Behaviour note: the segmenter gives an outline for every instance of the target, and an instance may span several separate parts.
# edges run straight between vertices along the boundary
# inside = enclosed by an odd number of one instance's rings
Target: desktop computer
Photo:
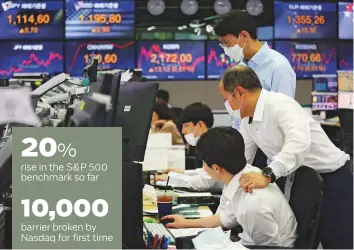
[[[123,200],[122,204],[123,208],[123,249],[141,249],[146,247],[143,241],[143,207],[142,203],[143,177],[142,164],[135,162],[142,162],[144,158],[151,121],[153,104],[154,104],[158,87],[158,83],[144,82],[129,82],[120,86],[118,98],[118,108],[115,123],[116,127],[122,127],[123,137]]]

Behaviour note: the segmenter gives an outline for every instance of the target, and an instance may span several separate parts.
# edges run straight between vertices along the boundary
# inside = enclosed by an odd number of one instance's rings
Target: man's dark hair
[[[242,136],[237,130],[230,127],[216,127],[209,130],[201,136],[196,146],[198,156],[200,160],[203,160],[210,168],[214,163],[223,168],[228,172],[234,175],[240,172],[246,165],[246,159],[244,154],[245,150],[244,140]]]
[[[160,120],[172,120],[173,118],[170,108],[167,105],[167,104],[159,102],[156,102],[153,107],[153,112],[156,112],[159,117]]]
[[[165,90],[160,89],[160,90],[157,91],[157,95],[156,96],[158,99],[162,100],[166,103],[170,102],[169,101],[169,92]]]
[[[189,105],[183,110],[180,116],[180,121],[183,125],[183,123],[191,122],[195,125],[200,121],[204,122],[207,127],[207,128],[211,128],[213,126],[214,122],[214,117],[212,112],[210,108],[204,104],[200,103],[201,102],[197,102]]]
[[[217,36],[221,37],[230,34],[235,36],[238,37],[240,33],[244,30],[248,32],[250,35],[252,39],[257,39],[257,29],[256,25],[252,19],[252,18],[247,12],[238,10],[233,10],[223,15],[218,19],[217,20],[214,26],[214,32],[215,32]]]
[[[229,92],[233,92],[237,86],[240,86],[246,89],[251,92],[262,88],[262,86],[258,77],[256,73],[250,68],[246,66],[238,65],[239,66],[230,67],[225,71],[223,75],[222,80],[224,87],[225,90]]]

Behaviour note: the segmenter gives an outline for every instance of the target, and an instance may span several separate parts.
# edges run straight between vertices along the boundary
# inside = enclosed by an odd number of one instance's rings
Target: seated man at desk
[[[245,145],[242,136],[237,130],[226,127],[218,127],[211,129],[202,136],[197,145],[197,151],[199,156],[203,161],[203,168],[214,180],[223,182],[225,185],[222,196],[226,197],[222,202],[228,201],[223,210],[218,214],[202,219],[189,220],[177,215],[166,216],[161,220],[173,220],[165,226],[172,228],[210,228],[222,226],[224,228],[231,229],[239,223],[243,227],[243,232],[239,234],[240,243],[245,246],[266,246],[293,247],[297,236],[296,230],[297,226],[296,219],[289,204],[276,184],[270,184],[266,188],[254,190],[251,194],[244,192],[239,183],[239,179],[242,174],[248,172],[261,172],[261,170],[246,163],[246,159],[244,155],[245,149]]]
[[[214,121],[213,114],[210,108],[202,103],[196,102],[186,107],[181,113],[180,120],[183,125],[182,129],[182,133],[186,140],[189,145],[194,147],[197,143],[200,136],[213,126]],[[168,183],[175,187],[180,187],[192,189],[198,191],[207,191],[211,189],[218,190],[222,191],[223,184],[219,182],[214,181],[207,173],[203,168],[192,170],[168,169],[164,171],[165,174],[155,176],[156,181],[167,181],[168,175],[170,178]]]

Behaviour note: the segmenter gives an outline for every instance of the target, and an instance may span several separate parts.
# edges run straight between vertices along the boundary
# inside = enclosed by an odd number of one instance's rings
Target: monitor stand
[[[142,168],[142,164],[124,161],[123,162],[122,175],[123,189],[122,206],[123,228],[122,249],[145,249],[145,244],[143,240],[143,187]]]

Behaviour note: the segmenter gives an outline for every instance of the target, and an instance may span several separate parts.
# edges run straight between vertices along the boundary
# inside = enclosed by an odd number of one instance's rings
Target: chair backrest
[[[352,135],[353,133],[353,110],[351,109],[338,109],[338,115],[341,126],[342,129],[344,134],[348,134]]]
[[[319,242],[318,237],[318,227],[322,204],[322,198],[323,182],[321,176],[316,171],[311,168],[302,166],[295,173],[295,177],[292,185],[289,203],[294,213],[298,223],[298,238],[295,244],[295,248],[300,249],[310,249],[318,246]]]

